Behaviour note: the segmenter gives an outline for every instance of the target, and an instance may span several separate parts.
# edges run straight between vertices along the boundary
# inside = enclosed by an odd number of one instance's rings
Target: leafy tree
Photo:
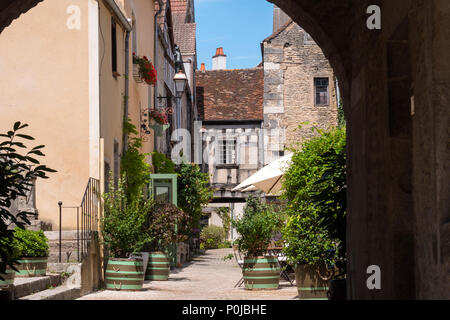
[[[30,224],[29,217],[35,214],[31,212],[22,211],[15,214],[9,208],[18,197],[26,196],[31,189],[35,180],[39,178],[43,179],[47,179],[47,173],[57,172],[41,164],[36,157],[41,157],[45,156],[43,152],[44,145],[38,145],[27,151],[27,148],[22,140],[34,140],[33,137],[17,132],[29,126],[18,121],[13,125],[13,129],[4,134],[0,134],[0,138],[4,138],[0,143],[0,244],[0,274],[4,274],[8,265],[15,270],[14,265],[17,261],[17,251],[14,247],[14,230],[9,227],[14,225],[21,229],[25,229],[26,225]]]
[[[288,222],[283,231],[283,236],[287,243],[285,250],[288,257],[292,262],[315,265],[326,264],[331,265],[335,264],[339,257],[345,255],[345,238],[341,237],[343,232],[345,236],[345,213],[346,207],[345,196],[345,147],[346,143],[345,126],[325,132],[319,131],[320,135],[304,143],[301,150],[294,151],[291,164],[284,177],[283,188],[283,198],[287,200],[286,211],[288,215]]]
[[[199,229],[200,225],[200,220],[202,213],[202,207],[209,203],[213,195],[213,191],[209,186],[209,178],[207,173],[202,173],[199,166],[193,163],[191,164],[184,164],[184,163],[179,166],[177,171],[178,175],[177,183],[178,195],[178,206],[190,216],[192,220],[191,221],[190,229]]]
[[[250,196],[247,201],[242,218],[238,220],[233,220],[232,224],[236,229],[239,234],[239,238],[236,240],[239,250],[247,256],[261,256],[266,252],[268,247],[275,232],[281,230],[284,220],[283,215],[275,211],[272,205],[270,205],[261,201],[259,197]]]
[[[165,156],[164,154],[157,152],[153,152],[152,155],[152,161],[155,173],[165,174],[175,173],[175,165],[173,161]]]

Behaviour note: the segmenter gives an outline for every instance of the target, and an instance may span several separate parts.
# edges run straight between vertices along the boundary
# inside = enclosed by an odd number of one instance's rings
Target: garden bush
[[[135,196],[129,199],[125,190],[126,182],[126,177],[124,174],[119,180],[117,189],[115,189],[112,179],[110,182],[110,192],[104,194],[104,208],[105,214],[101,221],[103,240],[106,248],[109,252],[110,257],[115,258],[123,258],[127,257],[132,253],[142,252],[145,246],[149,244],[153,241],[151,233],[149,229],[148,215],[153,209],[153,201],[145,198],[142,192]]]
[[[224,242],[225,238],[225,231],[223,227],[215,226],[216,225],[211,225],[203,228],[201,232],[200,237],[202,244],[203,244],[202,249],[218,249],[220,245]]]
[[[284,221],[284,217],[282,213],[276,212],[273,206],[264,202],[258,197],[250,196],[247,201],[242,218],[238,220],[233,220],[232,224],[236,229],[239,234],[239,238],[235,241],[239,249],[245,256],[262,256],[267,250],[267,248],[271,241],[273,235],[282,228]]]
[[[167,251],[170,245],[179,242],[187,241],[186,233],[186,229],[190,221],[190,217],[182,210],[171,204],[164,204],[162,205],[156,204],[151,212],[149,212],[147,224],[148,224],[148,229],[152,240],[146,244],[143,251]]]
[[[284,176],[282,197],[287,200],[286,209],[288,216],[288,221],[283,231],[283,237],[287,244],[285,251],[289,260],[295,263],[310,264],[315,265],[322,264],[333,265],[341,257],[345,256],[345,226],[346,198],[345,167],[346,143],[345,126],[327,131],[319,131],[320,135],[304,143],[301,149],[294,152],[291,164]]]
[[[17,249],[17,254],[20,258],[24,257],[28,258],[37,257],[47,257],[49,254],[49,249],[48,240],[44,234],[42,230],[38,231],[26,230],[18,228],[15,228],[14,233],[14,245]]]

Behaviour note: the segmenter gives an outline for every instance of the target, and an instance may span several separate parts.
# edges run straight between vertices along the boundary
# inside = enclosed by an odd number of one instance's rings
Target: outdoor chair
[[[236,245],[231,246],[233,247],[234,256],[235,258],[237,263],[241,269],[241,270],[243,269],[244,261],[241,254]],[[235,288],[239,286],[240,287],[244,282],[244,277],[242,276],[239,281],[235,284]]]
[[[280,278],[283,278],[288,281],[291,285],[291,286],[294,285],[287,271],[290,267],[288,263],[287,262],[287,258],[283,251],[282,252],[282,247],[277,247],[273,241],[272,241],[270,245],[269,246],[268,254],[273,256],[277,256],[278,264],[280,268]]]

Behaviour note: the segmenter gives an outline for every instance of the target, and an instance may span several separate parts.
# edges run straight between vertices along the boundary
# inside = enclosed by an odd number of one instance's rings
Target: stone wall
[[[266,148],[265,157],[266,165],[280,157],[280,152],[290,147],[297,147],[302,143],[317,134],[311,127],[323,129],[337,125],[337,96],[333,70],[317,44],[312,40],[306,37],[304,30],[292,22],[280,32],[275,33],[263,41],[264,65],[264,112],[265,144]],[[329,105],[315,105],[314,78],[329,78]]]
[[[448,31],[450,27],[450,3],[446,0],[425,1],[421,0],[344,0],[332,2],[327,0],[270,0],[286,12],[311,35],[319,45],[335,70],[341,88],[347,124],[348,146],[348,195],[347,240],[348,267],[347,290],[349,299],[450,299],[450,273],[450,194],[449,190],[450,172],[448,165],[450,157],[449,138],[450,67]],[[366,25],[368,5],[380,5],[382,16],[382,30],[369,30]],[[379,265],[381,272],[381,289],[370,290],[367,286],[367,268],[371,265]]]

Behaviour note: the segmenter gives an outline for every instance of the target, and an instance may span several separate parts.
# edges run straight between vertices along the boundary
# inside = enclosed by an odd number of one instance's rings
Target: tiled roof
[[[196,77],[197,87],[196,87],[198,111],[201,119],[205,121],[224,120],[263,120],[264,73],[262,68],[255,68],[251,69],[242,69],[226,70],[196,71]]]
[[[187,9],[188,0],[170,0],[172,11],[173,12],[180,12],[185,13]]]
[[[196,55],[196,23],[184,23],[182,24],[175,24],[174,31],[175,43],[179,46],[180,50],[183,55]]]

